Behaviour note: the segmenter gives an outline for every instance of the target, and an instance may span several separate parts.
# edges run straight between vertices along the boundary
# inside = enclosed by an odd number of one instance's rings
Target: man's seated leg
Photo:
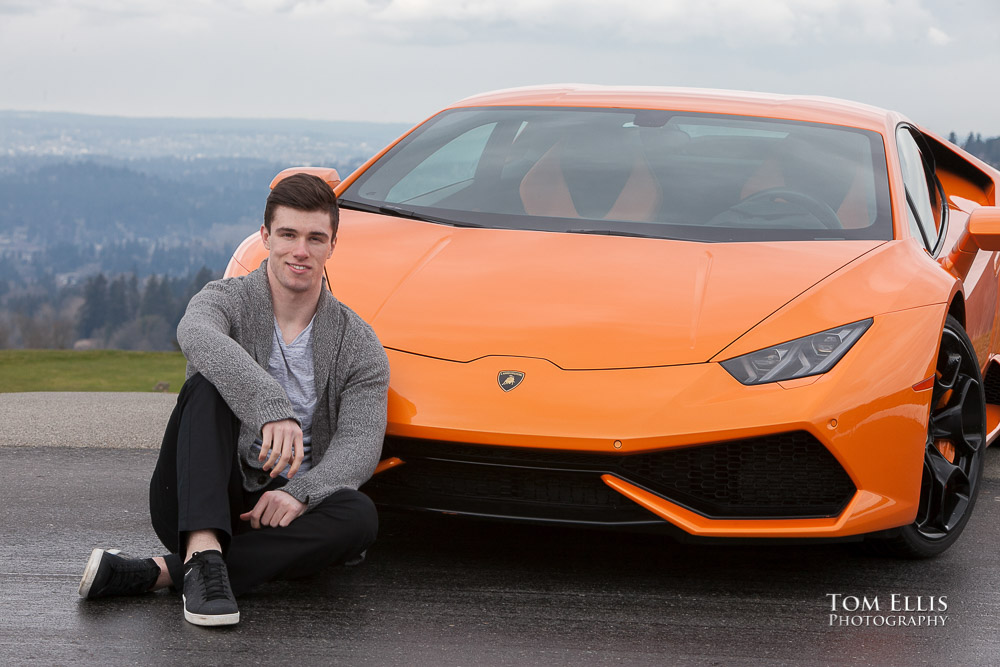
[[[374,542],[378,528],[378,518],[374,504],[365,494],[349,489],[343,489],[328,497],[317,506],[296,519],[286,527],[265,527],[253,530],[247,523],[233,537],[227,557],[231,584],[236,595],[240,595],[265,582],[280,579],[289,579],[314,574],[326,566],[356,558]],[[252,508],[259,494],[248,495],[244,507]]]
[[[197,373],[183,385],[165,432],[158,460],[150,484],[150,511],[154,530],[171,553],[166,557],[151,559],[129,559],[105,550],[95,549],[86,568],[79,592],[86,598],[136,594],[170,585],[185,592],[185,619],[200,625],[218,625],[236,623],[239,617],[222,554],[229,541],[235,517],[229,511],[242,501],[242,484],[236,452],[239,423],[213,385]]]
[[[200,625],[224,625],[238,622],[239,613],[231,591],[223,555],[228,545],[234,522],[232,511],[242,499],[242,481],[237,454],[239,422],[214,386],[200,374],[195,374],[185,382],[178,397],[178,403],[168,423],[157,464],[150,483],[150,509],[154,530],[171,553],[166,559],[174,587],[183,591],[185,619]]]
[[[177,404],[168,422],[157,463],[150,482],[150,513],[155,532],[170,552],[187,556],[188,534],[206,538],[207,542],[198,545],[223,550],[233,530],[234,520],[229,508],[239,505],[242,499],[242,482],[237,455],[239,422],[214,386],[200,374],[195,374],[186,381],[179,394]]]

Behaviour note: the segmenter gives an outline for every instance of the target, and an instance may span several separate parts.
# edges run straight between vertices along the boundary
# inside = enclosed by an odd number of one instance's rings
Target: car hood
[[[607,369],[700,363],[708,360],[770,314],[836,270],[884,242],[880,241],[834,241],[755,243],[698,243],[656,239],[453,227],[344,210],[337,248],[328,266],[333,293],[372,324],[386,348],[458,362],[490,356],[542,358],[564,369]]]

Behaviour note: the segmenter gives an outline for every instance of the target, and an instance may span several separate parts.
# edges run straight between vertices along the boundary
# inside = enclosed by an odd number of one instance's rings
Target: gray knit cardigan
[[[356,489],[370,478],[379,460],[386,424],[389,364],[384,350],[370,326],[324,288],[313,324],[313,357],[317,399],[312,428],[312,468],[293,477],[282,489],[312,508],[335,491],[345,488]],[[265,262],[249,275],[209,282],[189,303],[177,330],[177,340],[188,362],[187,378],[199,372],[216,387],[241,423],[238,446],[245,490],[255,491],[271,480],[251,451],[251,445],[261,434],[264,423],[296,417],[284,390],[265,370],[275,334],[272,303]]]

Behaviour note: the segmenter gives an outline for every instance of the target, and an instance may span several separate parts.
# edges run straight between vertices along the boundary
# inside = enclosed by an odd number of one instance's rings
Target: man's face
[[[264,245],[269,249],[268,272],[281,287],[292,292],[306,292],[318,288],[322,281],[325,262],[331,255],[336,242],[332,235],[329,213],[322,211],[307,212],[283,206],[275,208],[270,232],[262,225],[261,234]]]

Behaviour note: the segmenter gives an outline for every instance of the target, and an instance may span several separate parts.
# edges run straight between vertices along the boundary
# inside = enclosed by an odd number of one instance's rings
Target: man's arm
[[[259,435],[265,423],[295,418],[293,409],[280,385],[269,375],[231,335],[235,327],[239,326],[237,306],[267,308],[266,304],[248,304],[235,293],[236,286],[228,286],[221,280],[209,284],[191,299],[177,330],[177,340],[190,365],[213,384],[241,422]]]

